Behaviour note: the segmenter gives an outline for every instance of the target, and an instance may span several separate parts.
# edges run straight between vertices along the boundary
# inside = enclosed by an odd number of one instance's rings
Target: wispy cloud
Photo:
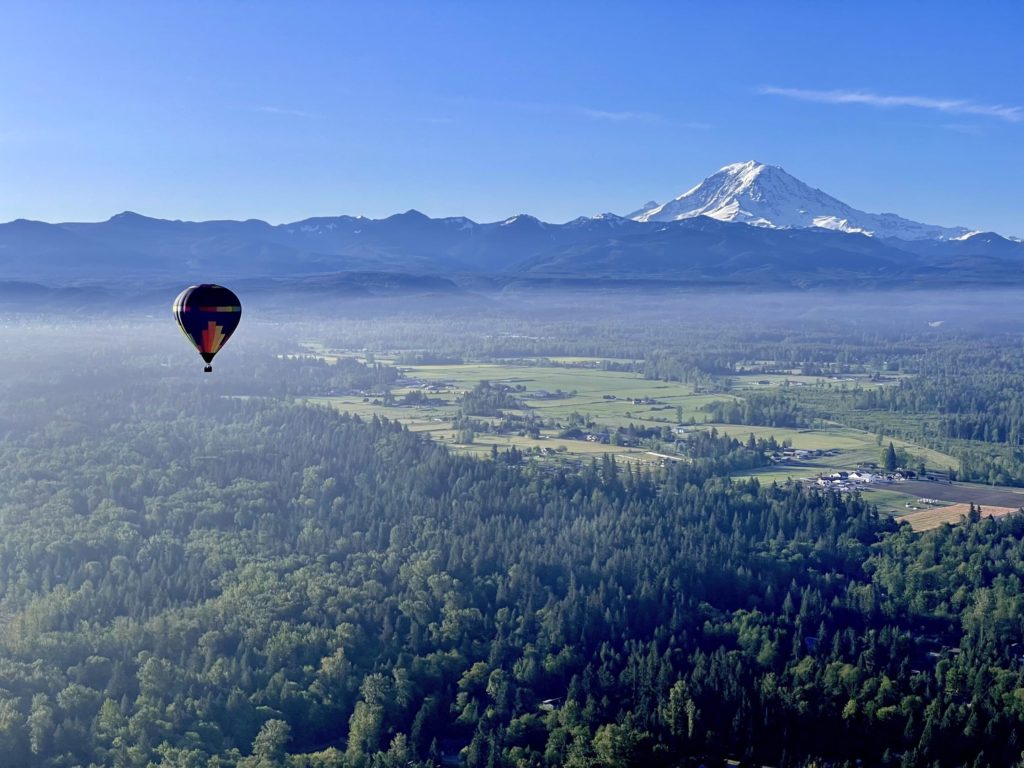
[[[766,86],[757,89],[760,94],[778,96],[805,101],[833,104],[860,104],[880,108],[892,108],[907,107],[931,110],[951,114],[973,115],[999,119],[1009,122],[1017,123],[1024,122],[1024,108],[1017,106],[983,104],[963,99],[948,99],[914,95],[883,95],[866,91],[826,90],[815,90]]]
[[[680,120],[654,112],[644,111],[629,111],[611,110],[567,103],[529,103],[518,105],[524,107],[571,115],[598,121],[618,123],[658,124],[699,129],[707,129],[708,125],[700,122]]]
[[[611,123],[627,123],[670,126],[703,130],[709,128],[708,124],[696,121],[681,120],[658,113],[647,111],[616,110],[573,103],[467,99],[459,98],[451,101],[464,104],[486,105],[499,108],[527,112],[533,112],[582,118],[595,121]]]
[[[265,105],[255,107],[255,111],[271,114],[298,117],[313,117],[312,113],[301,110]]]
[[[615,122],[661,122],[667,119],[660,115],[650,112],[624,111],[613,111],[573,105],[552,105],[553,108],[558,109],[592,119]]]

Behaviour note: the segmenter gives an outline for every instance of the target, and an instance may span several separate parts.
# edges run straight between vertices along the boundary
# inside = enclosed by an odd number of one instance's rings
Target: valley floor
[[[781,457],[771,466],[734,473],[734,478],[756,478],[763,483],[812,482],[819,476],[855,469],[878,461],[881,442],[876,434],[833,422],[821,421],[813,428],[786,428],[712,422],[706,409],[717,401],[742,399],[746,394],[780,389],[835,385],[835,378],[803,376],[796,371],[786,374],[741,374],[733,377],[730,392],[707,392],[692,384],[647,379],[635,371],[608,370],[634,361],[591,357],[562,357],[499,363],[400,366],[403,375],[391,392],[394,402],[387,405],[373,393],[308,398],[312,401],[365,417],[376,415],[400,422],[412,431],[422,432],[460,452],[483,456],[514,447],[537,461],[577,462],[608,454],[621,461],[653,466],[684,459],[670,443],[655,438],[624,446],[607,439],[610,431],[622,427],[659,428],[679,437],[713,429],[741,440],[772,438],[810,456]],[[1024,505],[1024,490],[968,483],[910,480],[860,486],[860,490],[882,511],[897,517],[927,507],[966,503],[1015,508]],[[482,381],[522,390],[518,395],[525,408],[509,410],[508,415],[539,419],[543,426],[532,436],[523,430],[474,433],[470,443],[455,424],[460,414],[459,399]],[[890,438],[897,448],[904,449],[940,476],[959,463],[955,457],[906,440]],[[581,420],[592,425],[576,439],[560,437],[568,424]],[[874,382],[866,375],[843,377],[843,384],[870,387],[892,385]],[[332,360],[353,352],[317,347],[317,354]],[[419,404],[397,404],[410,394],[422,392],[430,402]],[[501,418],[485,419],[499,430]]]

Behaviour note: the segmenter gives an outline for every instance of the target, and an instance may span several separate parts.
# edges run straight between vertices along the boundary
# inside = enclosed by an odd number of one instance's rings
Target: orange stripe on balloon
[[[216,353],[225,339],[221,326],[210,320],[206,328],[202,333],[202,340],[201,351],[207,353]]]

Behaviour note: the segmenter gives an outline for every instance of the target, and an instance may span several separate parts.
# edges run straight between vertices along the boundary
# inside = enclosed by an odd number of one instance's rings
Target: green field
[[[855,467],[864,462],[877,462],[881,449],[875,434],[829,422],[813,430],[709,423],[703,407],[712,402],[730,399],[738,395],[697,393],[690,384],[645,379],[638,373],[610,371],[579,364],[601,364],[601,358],[566,357],[546,360],[544,365],[475,363],[451,365],[402,365],[403,378],[392,392],[397,400],[409,392],[436,387],[428,396],[440,403],[417,406],[387,406],[359,396],[318,397],[308,399],[365,417],[376,415],[404,423],[411,431],[424,432],[460,451],[485,455],[494,446],[503,451],[512,446],[550,458],[581,457],[608,453],[630,460],[657,463],[662,459],[649,455],[650,448],[629,448],[579,440],[558,439],[558,428],[545,428],[539,439],[518,435],[476,434],[471,444],[460,444],[452,421],[459,416],[458,398],[483,380],[525,389],[517,394],[533,415],[564,425],[574,413],[612,429],[622,426],[673,427],[677,424],[677,407],[681,407],[683,422],[688,430],[713,428],[744,441],[752,433],[758,438],[772,437],[797,449],[831,451],[836,454],[761,469],[736,477],[756,477],[765,482],[816,477],[820,474]],[[803,382],[809,385],[823,380],[813,376],[747,374],[732,376],[733,389],[739,393]],[[924,459],[930,467],[941,469],[959,464],[953,457],[894,438],[891,442]],[[905,497],[889,490],[870,492],[894,512],[902,510]],[[317,346],[315,353],[332,360],[340,353]],[[542,397],[542,393],[564,393],[559,397]],[[637,404],[636,399],[655,401]]]
[[[594,368],[485,364],[401,366],[407,380],[417,380],[428,385],[447,385],[443,391],[429,396],[444,401],[443,405],[386,407],[355,396],[308,398],[312,401],[364,416],[378,415],[401,422],[413,430],[427,432],[450,444],[455,436],[451,421],[458,416],[458,397],[481,381],[523,386],[527,391],[517,394],[534,415],[564,423],[575,412],[611,428],[630,424],[668,426],[676,424],[676,406],[682,406],[684,419],[703,420],[701,406],[728,395],[696,395],[690,385],[648,380],[635,373],[605,371]],[[541,440],[516,436],[481,434],[469,445],[460,447],[471,452],[486,452],[493,444],[503,449],[513,445],[520,449],[535,448],[556,450],[563,446],[570,454],[589,455],[598,453],[643,454],[642,450],[573,440],[557,440],[557,429],[543,431]],[[537,396],[541,390],[551,393],[562,391],[573,395],[555,399]],[[396,399],[420,387],[406,387],[393,388]],[[657,405],[632,403],[633,398],[657,400]]]
[[[807,466],[815,469],[814,474],[824,470],[850,469],[867,462],[878,462],[882,447],[891,441],[896,448],[906,448],[912,455],[922,457],[928,466],[938,469],[958,466],[959,461],[952,456],[896,438],[885,438],[879,446],[876,434],[836,424],[827,424],[823,429],[797,429],[766,427],[756,427],[728,424],[714,424],[719,431],[743,440],[752,433],[758,438],[773,436],[779,441],[790,440],[794,448],[809,450],[839,450],[840,454],[834,457],[823,457],[806,461]]]
[[[914,507],[919,506],[916,502],[916,495],[904,493],[891,486],[873,487],[864,494],[866,499],[877,506],[880,512],[887,513],[897,517],[914,511]],[[937,507],[942,505],[933,505]]]

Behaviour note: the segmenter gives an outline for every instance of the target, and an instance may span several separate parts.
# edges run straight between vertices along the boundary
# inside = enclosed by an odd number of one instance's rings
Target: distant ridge
[[[444,293],[470,286],[481,287],[556,280],[567,284],[662,280],[675,284],[731,284],[758,288],[874,285],[878,286],[1024,284],[1024,243],[997,234],[913,222],[892,214],[866,214],[804,184],[779,168],[751,161],[727,165],[682,195],[661,205],[652,201],[627,217],[606,213],[557,224],[522,213],[497,222],[479,223],[465,217],[431,218],[414,209],[379,219],[343,215],[311,218],[275,226],[260,220],[189,221],[154,219],[127,210],[103,222],[46,223],[21,219],[0,225],[0,281],[8,281],[8,294],[18,291],[19,281],[53,287],[112,283],[148,286],[158,282],[260,280],[268,287],[283,279],[295,290],[346,291],[351,295],[418,291]]]

